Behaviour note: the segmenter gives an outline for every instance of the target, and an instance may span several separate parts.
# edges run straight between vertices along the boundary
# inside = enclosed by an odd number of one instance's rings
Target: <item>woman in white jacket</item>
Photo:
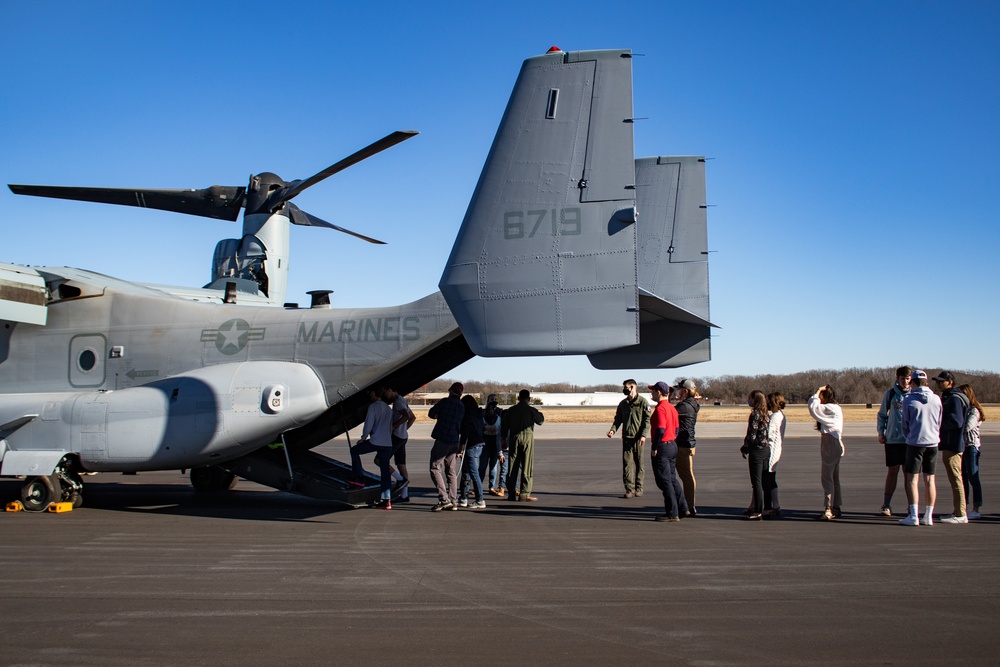
[[[817,428],[821,433],[821,477],[824,494],[825,510],[819,518],[823,520],[829,520],[840,517],[842,501],[841,488],[839,477],[839,465],[845,451],[842,438],[843,428],[843,416],[841,408],[837,403],[834,390],[829,385],[823,385],[808,400],[808,408],[811,415],[817,422]]]
[[[782,443],[785,432],[786,421],[783,410],[786,404],[784,397],[780,392],[773,392],[767,396],[767,404],[770,415],[768,430],[768,437],[770,449],[770,456],[764,476],[764,493],[770,493],[771,503],[770,516],[780,517],[781,513],[778,495],[778,486],[776,480],[776,467],[781,455]]]

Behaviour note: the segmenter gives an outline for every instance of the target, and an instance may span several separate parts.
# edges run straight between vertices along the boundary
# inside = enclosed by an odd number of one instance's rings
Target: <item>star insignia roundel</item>
[[[216,329],[208,329],[202,330],[201,342],[214,342],[215,346],[220,353],[227,355],[233,355],[243,350],[249,340],[263,340],[265,328],[255,328],[250,326],[248,322],[240,318],[234,318],[223,323]]]

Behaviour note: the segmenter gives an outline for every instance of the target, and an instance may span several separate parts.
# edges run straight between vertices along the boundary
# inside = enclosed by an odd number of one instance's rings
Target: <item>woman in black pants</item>
[[[749,394],[748,401],[751,411],[748,421],[747,431],[741,451],[742,455],[749,461],[749,473],[753,491],[753,501],[752,508],[746,516],[751,520],[762,520],[765,507],[765,496],[763,486],[763,477],[764,471],[768,464],[770,453],[768,438],[769,418],[765,394],[757,389]]]

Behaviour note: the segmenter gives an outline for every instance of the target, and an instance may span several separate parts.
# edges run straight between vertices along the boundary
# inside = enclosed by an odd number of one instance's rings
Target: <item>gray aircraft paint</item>
[[[631,54],[628,50],[570,53],[554,52],[525,61],[439,285],[475,353],[485,356],[520,354],[584,354],[639,342],[635,250],[632,132]]]
[[[631,368],[672,368],[709,360],[711,356],[710,341],[709,300],[705,159],[699,156],[655,157],[636,160],[637,226],[637,264],[639,291],[640,343],[587,355],[593,366],[604,369]]]
[[[0,475],[47,475],[70,453],[80,470],[121,471],[180,468],[235,461],[266,444],[291,435],[301,447],[313,447],[363,420],[367,386],[384,380],[406,394],[474,355],[587,354],[596,367],[672,366],[708,359],[708,303],[703,161],[693,157],[634,160],[632,145],[631,53],[615,50],[548,54],[525,61],[440,283],[441,292],[392,308],[282,308],[290,222],[338,228],[298,209],[288,201],[306,187],[415,133],[395,133],[306,180],[287,183],[266,172],[252,178],[249,188],[221,187],[195,191],[129,191],[11,186],[16,192],[155,207],[232,220],[245,203],[244,238],[221,244],[213,263],[213,281],[208,288],[179,288],[137,284],[78,269],[0,266],[15,285],[0,294]],[[270,293],[264,296],[221,269],[233,248],[266,249]],[[223,303],[225,282],[238,282],[235,303]]]

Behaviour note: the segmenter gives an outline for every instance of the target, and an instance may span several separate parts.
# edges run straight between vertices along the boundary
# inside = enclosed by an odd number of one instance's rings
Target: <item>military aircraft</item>
[[[350,467],[311,451],[363,421],[368,387],[379,382],[406,394],[474,356],[586,355],[596,368],[670,368],[710,359],[710,333],[704,159],[698,156],[634,158],[631,53],[628,49],[566,52],[555,47],[524,62],[438,286],[440,291],[412,303],[386,308],[331,309],[327,291],[317,290],[308,309],[285,303],[290,223],[327,227],[377,242],[302,211],[290,201],[303,190],[361,160],[413,136],[414,132],[395,132],[309,178],[287,182],[270,172],[254,175],[246,187],[216,186],[198,190],[107,189],[10,185],[14,193],[137,206],[232,220],[243,210],[243,237],[221,241],[214,252],[211,282],[199,289],[139,284],[80,269],[0,264],[0,476],[25,479],[21,495],[25,509],[43,510],[53,502],[82,503],[83,473],[187,469],[197,490],[231,489],[237,475],[281,489],[359,506],[377,497],[377,482],[359,490],[345,482]]]

